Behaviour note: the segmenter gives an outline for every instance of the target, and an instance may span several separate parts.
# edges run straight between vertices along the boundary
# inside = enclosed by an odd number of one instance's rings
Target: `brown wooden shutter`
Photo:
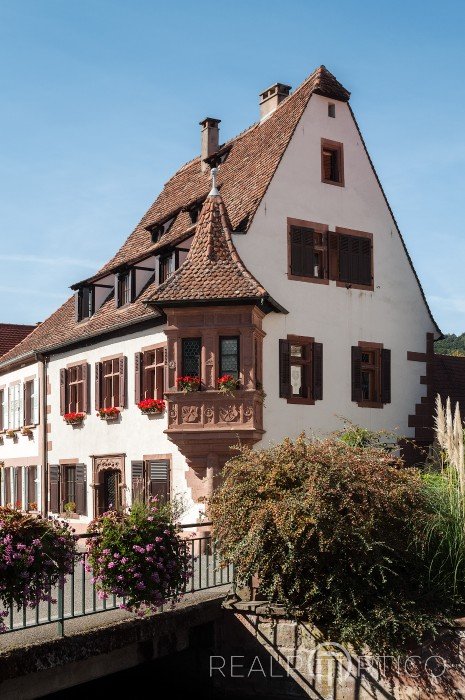
[[[135,501],[144,502],[145,500],[145,490],[144,461],[131,461],[131,474],[132,496],[132,503],[137,502]]]
[[[323,347],[322,343],[313,343],[313,400],[323,400]]]
[[[14,493],[15,500],[14,504],[16,508],[21,509],[23,508],[22,497],[22,467],[16,467],[15,470],[15,495]]]
[[[387,349],[383,349],[381,352],[381,399],[382,403],[391,403],[391,350]]]
[[[291,394],[290,367],[290,343],[286,340],[279,340],[279,396],[283,398],[289,398]]]
[[[60,414],[63,415],[67,412],[67,368],[61,368],[60,371]]]
[[[81,515],[87,515],[86,501],[87,481],[86,477],[87,473],[87,469],[85,464],[77,464],[75,468],[75,488],[76,508],[76,512]]]
[[[144,372],[143,367],[143,353],[136,351],[134,360],[135,374],[135,403],[137,404],[140,402],[143,395],[142,380]]]
[[[333,172],[332,163],[333,159],[332,152],[328,149],[323,149],[322,153],[323,175],[323,180],[333,180],[332,176]]]
[[[50,512],[55,513],[60,513],[60,465],[50,465],[49,470],[49,487],[50,491],[49,500],[49,508]]]
[[[114,277],[114,294],[116,307],[119,307],[121,302],[120,301],[120,297],[119,293],[120,289],[119,280],[119,273],[116,273]]]
[[[148,462],[149,476],[149,490],[151,498],[158,497],[159,502],[168,502],[170,499],[169,469],[171,464],[166,459]]]
[[[89,381],[90,375],[89,366],[86,362],[82,366],[82,412],[87,413],[89,409],[89,393],[90,385]]]
[[[11,468],[7,467],[5,468],[4,466],[3,471],[4,469],[5,491],[5,505],[7,505],[11,504],[12,499],[11,498]]]
[[[351,280],[350,276],[351,266],[351,243],[350,241],[351,237],[346,235],[341,235],[339,242],[339,278],[341,281],[350,282]]]
[[[81,289],[77,289],[74,294],[75,310],[75,321],[78,322],[82,319],[82,293]]]
[[[136,298],[136,269],[132,268],[131,268],[129,272],[130,298],[130,302],[134,302]]]
[[[126,357],[121,357],[123,358],[119,358],[119,404],[122,409],[126,406]]]
[[[27,505],[29,509],[31,503],[37,503],[37,485],[36,481],[37,477],[37,466],[29,466],[27,472]]]
[[[328,235],[328,273],[329,279],[334,280],[339,280],[339,234],[331,232]]]
[[[292,226],[290,232],[291,264],[291,274],[298,276],[314,276],[314,233],[313,229],[309,228]]]
[[[359,264],[360,284],[370,285],[372,282],[372,244],[370,238],[360,238],[360,260]]]
[[[358,402],[362,401],[361,367],[362,361],[362,349],[357,346],[353,346],[351,350],[351,375],[352,397],[352,401]]]
[[[101,400],[102,371],[102,363],[98,361],[95,365],[95,408],[97,411],[102,407]]]

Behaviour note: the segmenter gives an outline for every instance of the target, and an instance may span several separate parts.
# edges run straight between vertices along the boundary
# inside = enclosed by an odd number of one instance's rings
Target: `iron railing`
[[[100,599],[93,578],[92,571],[88,571],[88,553],[84,550],[76,556],[73,573],[49,591],[52,602],[43,602],[31,609],[24,605],[22,609],[10,608],[4,621],[6,628],[5,633],[56,623],[59,635],[64,636],[65,621],[71,619],[119,609],[125,600],[114,595],[106,599]],[[210,589],[232,583],[233,579],[233,567],[229,565],[222,565],[216,549],[215,542],[210,533],[190,537],[186,531],[185,545],[188,551],[193,573],[185,588],[186,594]],[[185,531],[194,528],[200,528],[198,524],[181,525],[181,530]],[[92,534],[75,535],[77,541],[96,536]],[[200,527],[212,526],[210,522],[204,522]]]

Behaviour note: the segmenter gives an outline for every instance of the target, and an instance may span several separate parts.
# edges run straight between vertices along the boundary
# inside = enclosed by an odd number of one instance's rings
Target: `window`
[[[12,504],[11,483],[11,473],[12,469],[9,467],[4,467],[2,470],[4,477],[4,505]]]
[[[0,430],[5,430],[7,426],[6,404],[5,395],[5,389],[0,389]]]
[[[330,103],[329,105],[328,103],[328,117],[335,118],[336,114],[335,105],[334,103]]]
[[[24,398],[24,425],[28,426],[34,424],[34,381],[32,380],[25,381],[23,386]]]
[[[391,352],[379,344],[369,343],[360,343],[352,348],[352,400],[356,402],[361,406],[372,407],[381,407],[386,403],[390,403],[391,399]]]
[[[315,343],[313,338],[297,336],[290,336],[285,340],[279,340],[279,375],[280,397],[285,398],[290,402],[299,403],[312,403],[316,400],[321,400],[323,396],[323,351],[321,343]]]
[[[201,338],[184,338],[182,341],[182,374],[185,376],[201,376]]]
[[[135,360],[135,402],[138,403],[143,399],[152,398],[163,399],[164,392],[165,359],[166,347],[162,346],[157,348],[147,350],[141,353],[136,353]]]
[[[343,147],[342,143],[321,139],[321,176],[322,182],[335,185],[344,186],[343,157]]]
[[[23,507],[23,491],[22,487],[23,483],[22,477],[23,467],[13,467],[13,482],[14,502],[14,507],[22,511]]]
[[[370,238],[351,235],[340,235],[338,240],[339,248],[339,273],[338,278],[340,281],[352,284],[371,285],[372,281],[372,246]]]
[[[312,228],[303,226],[291,225],[289,230],[290,244],[290,271],[292,276],[297,277],[319,278],[322,279],[326,277],[326,233],[322,231],[317,231]]]
[[[172,272],[172,255],[171,253],[167,255],[160,256],[159,261],[159,284],[161,284],[167,280],[171,276]]]
[[[115,280],[115,290],[116,304],[117,308],[127,305],[133,300],[133,296],[132,292],[134,279],[134,270],[117,273]]]
[[[219,377],[220,377],[226,374],[233,376],[236,380],[239,379],[239,337],[235,336],[229,337],[220,337]]]
[[[87,502],[86,498],[87,482],[87,469],[85,464],[68,464],[66,465],[50,465],[49,470],[49,508],[52,513],[59,513],[63,511],[66,503],[75,503],[76,508],[75,512],[80,515],[87,515]]]
[[[90,318],[94,313],[95,299],[95,290],[93,286],[87,285],[76,290],[75,295],[75,311],[76,321],[78,322],[82,320]]]
[[[21,390],[21,386],[19,382],[8,387],[8,428],[13,429],[19,429],[21,426],[22,411]]]
[[[101,407],[107,408],[110,407],[118,407],[122,405],[121,400],[121,377],[120,358],[103,361],[102,364],[102,398]]]
[[[88,409],[89,373],[88,364],[84,362],[60,370],[60,409],[61,415],[71,412],[80,412],[87,413]]]
[[[26,467],[26,490],[27,488],[26,496],[27,510],[38,509],[38,505],[37,472],[37,466],[33,466]]]
[[[132,491],[132,502],[139,501],[145,502],[149,497],[156,498],[162,502],[168,502],[170,499],[170,459],[154,459],[143,461],[135,461],[131,463]]]

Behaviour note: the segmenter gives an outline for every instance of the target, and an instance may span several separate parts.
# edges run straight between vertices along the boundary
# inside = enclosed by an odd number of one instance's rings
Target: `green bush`
[[[271,602],[282,603],[290,614],[306,618],[323,629],[331,640],[351,644],[358,650],[368,645],[374,653],[393,653],[435,631],[442,618],[440,611],[442,606],[428,587],[427,567],[422,559],[422,529],[430,516],[430,508],[418,471],[402,469],[402,462],[379,448],[350,446],[335,438],[311,442],[302,437],[294,442],[287,440],[271,449],[252,451],[245,448],[225,466],[223,485],[214,495],[210,505],[215,531],[223,557],[235,565],[239,583],[247,583],[255,573],[260,577],[260,593]]]

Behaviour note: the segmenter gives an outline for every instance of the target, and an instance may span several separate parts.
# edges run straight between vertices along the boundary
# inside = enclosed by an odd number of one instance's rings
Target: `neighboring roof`
[[[222,198],[218,193],[208,196],[202,208],[196,227],[196,232],[186,259],[181,267],[154,292],[149,301],[161,307],[192,302],[226,301],[266,298],[266,291],[245,267],[238,254],[231,239],[229,219]]]
[[[226,148],[227,156],[219,169],[218,186],[229,215],[233,229],[246,231],[284,153],[311,95],[315,93],[342,101],[349,101],[350,94],[324,66],[319,66],[290,96],[283,100],[271,116],[255,124],[228,143]],[[183,166],[165,185],[161,193],[115,256],[90,279],[95,279],[103,274],[152,252],[182,237],[192,224],[185,209],[196,202],[204,200],[210,189],[209,173],[201,171],[199,156]],[[165,221],[173,216],[175,219],[167,232],[156,244],[152,242],[151,233],[145,228]]]
[[[450,396],[453,410],[457,401],[460,407],[462,418],[465,418],[465,357],[460,357],[438,354],[434,356],[434,377],[433,384],[435,397],[438,393],[444,403]]]
[[[34,325],[17,324],[5,323],[0,323],[0,356],[6,353],[19,343],[37,327]]]

